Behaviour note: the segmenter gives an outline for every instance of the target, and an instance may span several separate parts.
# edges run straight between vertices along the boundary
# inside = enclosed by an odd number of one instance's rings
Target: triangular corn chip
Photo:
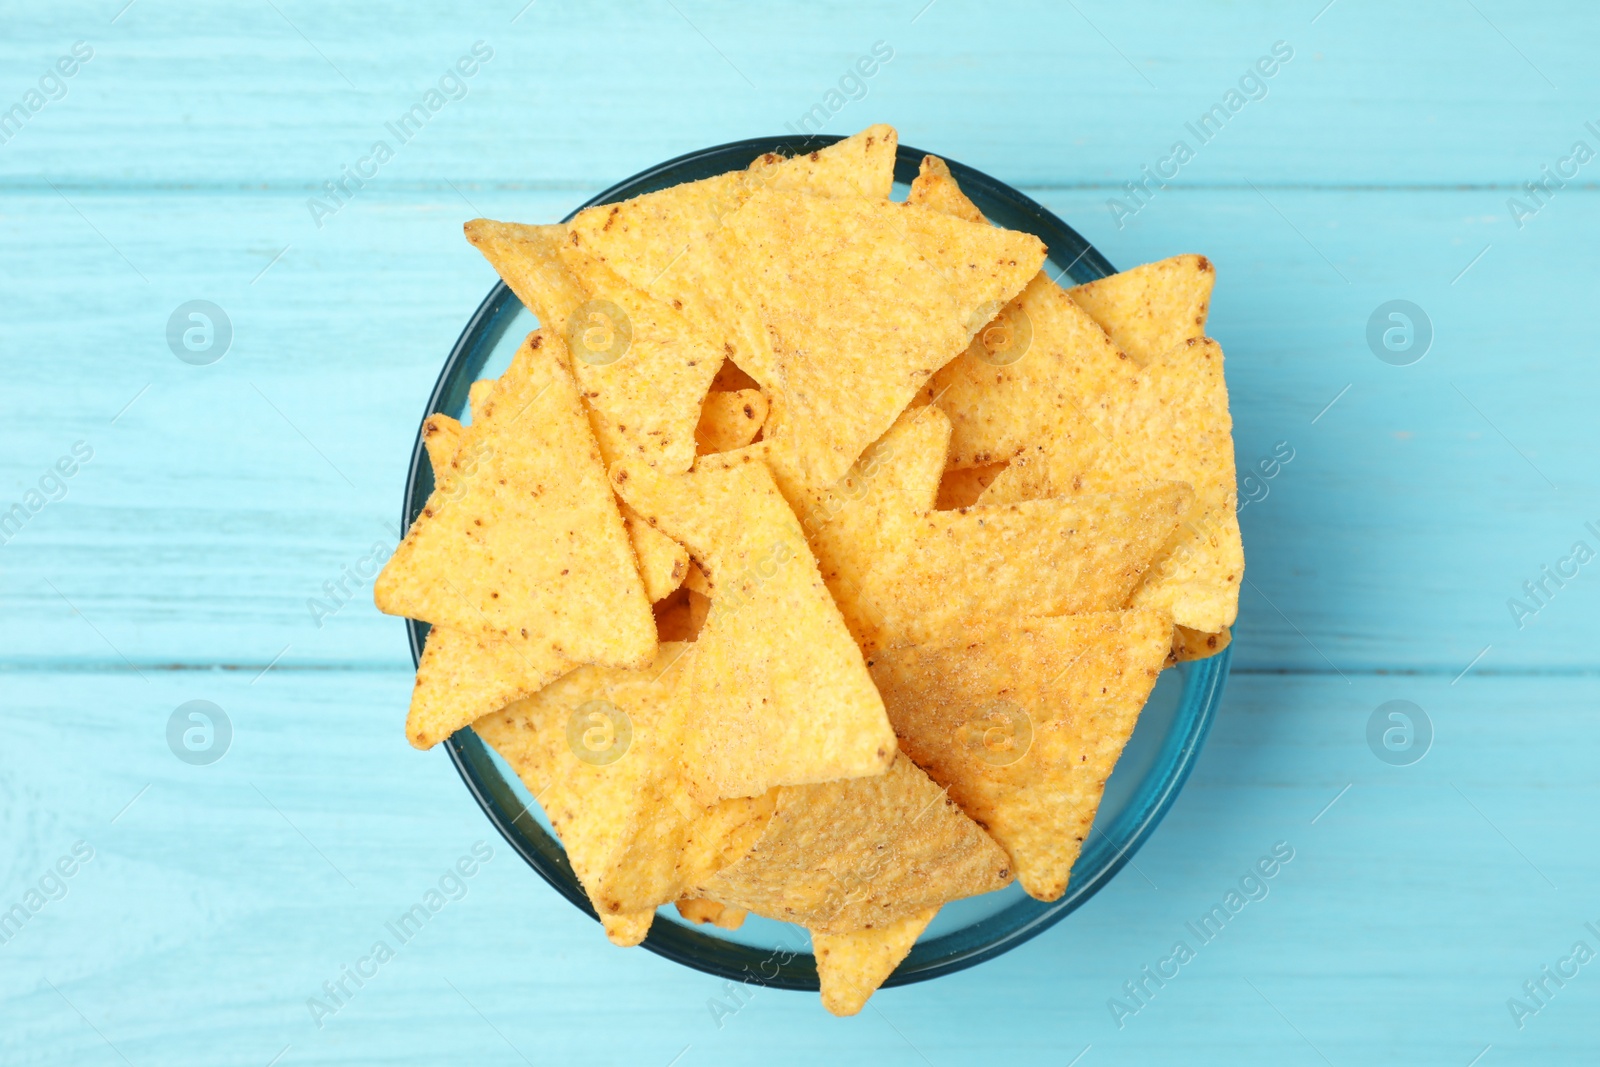
[[[406,728],[408,740],[417,748],[429,748],[482,716],[514,700],[531,695],[578,664],[542,646],[527,646],[473,636],[443,627],[430,628],[417,672]],[[423,437],[437,480],[446,474],[466,429],[447,415],[433,414],[424,422]]]
[[[854,1016],[910,952],[915,942],[937,913],[937,906],[883,925],[845,933],[828,934],[812,932],[813,948],[824,1007],[835,1016]]]
[[[655,910],[651,909],[639,912],[618,914],[601,914],[599,917],[607,937],[612,943],[621,947],[633,947],[644,941],[655,917]]]
[[[1208,658],[1219,653],[1228,647],[1231,642],[1231,631],[1225,627],[1220,633],[1207,633],[1175,625],[1171,652],[1167,661],[1167,667],[1179,663]]]
[[[686,765],[703,800],[760,794],[771,787],[882,773],[894,756],[893,736],[857,649],[820,577],[800,527],[762,463],[752,460],[724,468],[665,476],[642,465],[616,464],[610,478],[618,493],[648,521],[687,546],[715,590],[706,624],[683,658],[684,680],[677,693],[688,716]]]
[[[868,444],[880,437],[930,377],[965,348],[976,331],[1036,273],[1045,253],[1042,244],[1033,236],[966,222],[927,209],[881,201],[818,197],[769,188],[752,195],[723,226],[772,345],[772,366],[766,386],[774,389],[781,420],[773,437],[788,464],[810,485],[829,485],[843,475]]]
[[[870,665],[907,753],[1008,851],[1024,889],[1039,900],[1056,900],[1065,890],[1071,869],[1095,816],[1103,789],[1171,647],[1171,620],[1156,612],[1128,611],[1016,620],[1001,617],[970,623],[946,642],[877,652]]]
[[[683,918],[698,925],[711,924],[722,929],[733,930],[739,928],[748,914],[744,909],[699,897],[682,898],[676,902],[676,908]]]
[[[954,510],[978,504],[982,494],[1006,466],[1004,462],[975,467],[948,469],[944,471],[939,487],[935,506],[939,510]]]
[[[1090,455],[1103,444],[1108,409],[1127,402],[1138,369],[1110,341],[1101,329],[1042,271],[974,339],[963,354],[943,368],[923,391],[951,417],[953,432],[949,465],[958,469],[1011,459],[1039,441]]]
[[[1134,398],[1117,421],[1116,441],[1128,443],[1095,470],[1092,485],[1126,484],[1136,474],[1148,480],[1180,479],[1194,486],[1195,496],[1173,541],[1136,593],[1131,606],[1168,612],[1177,624],[1212,634],[1234,623],[1245,562],[1236,508],[1237,492],[1233,442],[1221,347],[1212,339],[1183,341],[1144,369]],[[1125,465],[1120,471],[1112,464],[1119,460]]]
[[[725,219],[760,187],[802,189],[818,195],[886,197],[891,184],[897,136],[891,127],[878,126],[799,159],[777,160],[762,157],[749,168],[646,194],[619,204],[600,205],[580,213],[570,222],[571,243],[600,259],[633,285],[679,310],[725,355],[766,387],[773,384],[766,340],[759,322],[751,317],[737,271],[731,271],[712,241]]]
[[[418,749],[427,749],[489,713],[517,699],[533,694],[577,666],[576,662],[541,645],[485,638],[438,625],[430,629],[418,668],[406,727],[407,739]]]
[[[473,729],[505,758],[545,811],[597,913],[612,917],[648,911],[682,896],[688,883],[707,880],[721,864],[733,861],[759,834],[772,807],[772,798],[730,801],[708,810],[687,796],[680,771],[681,741],[669,694],[678,683],[682,645],[664,644],[650,667],[640,672],[583,666],[531,696],[475,721]]]
[[[486,414],[488,406],[493,403],[492,398],[498,379],[480,379],[473,382],[469,388],[469,398],[468,402],[471,421],[480,421]]]
[[[435,412],[425,419],[422,429],[423,442],[436,477],[443,474],[450,460],[458,452],[464,428],[458,421],[447,415]]]
[[[689,558],[686,550],[642,521],[626,505],[619,505],[629,537],[633,546],[648,598],[653,602],[661,600],[676,589],[687,572]],[[446,462],[460,443],[461,426],[448,416],[434,415],[424,427],[425,440],[431,458],[442,451]],[[470,386],[469,403],[475,421],[483,419],[493,401],[492,396],[496,380],[483,378]],[[448,443],[442,441],[436,447],[429,433],[446,433]],[[590,411],[591,428],[596,424],[596,416]],[[453,435],[444,419],[456,426]],[[436,427],[430,425],[431,420],[441,420]],[[434,465],[437,470],[441,465],[435,457]]]
[[[947,164],[937,156],[927,155],[921,162],[917,178],[913,180],[906,202],[977,223],[987,222],[984,215],[960,189]]]
[[[1137,368],[1096,323],[1043,270],[975,336],[963,354],[939,372],[923,392],[950,416],[953,428],[949,466],[956,469],[1006,461],[1039,442],[1050,442],[1053,449],[1070,447],[1087,455],[1104,440],[1106,410],[1124,403]],[[929,155],[912,187],[910,200],[970,221],[982,221],[982,214],[961,191],[943,161]]]
[[[1068,295],[1088,312],[1120,349],[1143,366],[1185,340],[1203,337],[1215,275],[1213,266],[1205,256],[1189,254],[1158,261],[1072,288]]]
[[[745,854],[697,887],[697,893],[775,920],[795,922],[820,933],[845,933],[892,922],[953,900],[997,889],[1011,882],[1011,873],[1005,853],[912,761],[902,755],[884,775],[777,790],[776,807],[761,836]]]
[[[466,427],[459,450],[418,518],[375,582],[374,597],[379,609],[485,638],[500,638],[519,645],[530,659],[539,660],[544,652],[574,661],[638,667],[649,663],[656,644],[654,622],[628,539],[570,373],[559,355],[560,341],[543,332],[529,335],[497,388],[496,401],[483,421]]]
[[[758,157],[748,168],[760,185],[767,184],[824,195],[887,199],[892,189],[894,167],[898,143],[898,132],[891,126],[879,123],[827,147],[791,157],[770,153]]]
[[[600,261],[568,245],[561,257],[592,298],[569,317],[566,337],[573,372],[582,395],[592,413],[591,421],[604,461],[641,462],[672,473],[689,470],[695,456],[695,433],[704,397],[724,357],[677,312],[633,287]]]
[[[706,397],[695,434],[698,454],[728,451],[749,444],[760,431],[768,412],[767,400],[760,390],[752,388],[729,392],[711,392]]]
[[[566,241],[567,229],[564,225],[532,226],[478,218],[465,223],[465,236],[484,256],[513,292],[539,321],[540,325],[558,336],[564,336],[568,317],[588,299],[559,258],[558,249]]]

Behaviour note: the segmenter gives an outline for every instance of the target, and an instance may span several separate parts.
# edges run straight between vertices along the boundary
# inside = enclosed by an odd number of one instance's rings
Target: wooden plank
[[[111,22],[119,5],[78,1],[11,16],[1,49],[8,107],[78,39],[94,48],[94,57],[0,154],[0,175],[19,183],[204,185],[320,187],[385,139],[399,152],[378,182],[596,184],[707,144],[779,132],[822,100],[879,40],[895,53],[825,125],[829,133],[892,120],[910,143],[941,150],[1017,183],[1122,185],[1184,138],[1198,152],[1182,182],[1451,185],[1489,182],[1521,186],[1581,138],[1600,77],[1589,60],[1595,14],[1563,7],[1414,5],[1272,3],[1219,9],[1167,2],[1126,10],[1104,2],[1062,7],[1036,0],[989,19],[972,6],[825,2],[782,14],[717,0],[674,5],[532,6],[514,2],[406,8],[375,4],[135,5]],[[407,145],[386,130],[479,40],[495,54]],[[1184,127],[1219,102],[1278,40],[1294,54],[1206,144]]]
[[[1487,1044],[1525,1062],[1551,1062],[1591,1041],[1600,983],[1576,978],[1519,1032],[1504,1002],[1591,932],[1600,868],[1586,841],[1600,812],[1588,713],[1600,696],[1596,678],[1464,679],[1237,676],[1194,776],[1165,824],[1125,870],[1081,912],[1022,948],[954,977],[882,993],[858,1019],[832,1022],[809,995],[760,990],[719,1028],[707,1001],[730,996],[718,981],[636,951],[617,950],[496,840],[442,754],[410,751],[400,733],[407,671],[275,671],[260,680],[220,673],[4,673],[0,720],[9,753],[0,774],[5,906],[82,839],[95,855],[2,950],[0,1026],[8,1064],[119,1062],[88,1022],[131,1062],[263,1065],[289,1045],[282,1062],[434,1063],[466,1060],[551,1062],[624,1063],[713,1062],[813,1063],[845,1052],[902,1063],[978,1061],[992,1048],[1064,1064],[1092,1043],[1095,1062],[1144,1063],[1179,1043],[1198,1061],[1281,1062],[1335,1062],[1466,1063]],[[480,838],[495,854],[441,912],[318,1030],[306,1004]],[[1433,721],[1433,750],[1411,767],[1381,763],[1364,741],[1368,715],[1389,699],[1415,700]],[[183,764],[168,750],[163,731],[174,706],[194,698],[217,702],[235,730],[227,756],[208,767]],[[1295,855],[1209,944],[1187,929],[1280,841]],[[1118,1028],[1106,1003],[1183,938],[1197,955]]]
[[[460,220],[478,212],[534,220],[558,217],[585,194],[486,189],[438,198],[372,192],[320,236],[303,226],[293,194],[71,194],[77,212],[52,192],[14,196],[0,224],[0,263],[14,284],[0,345],[29,357],[10,364],[0,423],[0,481],[7,509],[80,439],[95,456],[0,552],[1,662],[249,664],[403,664],[401,624],[375,614],[364,591],[320,627],[307,603],[392,533],[414,432],[443,357],[493,275],[458,235]],[[1197,249],[1216,260],[1220,277],[1210,329],[1226,347],[1241,471],[1287,444],[1295,456],[1242,513],[1249,564],[1235,663],[1253,669],[1460,671],[1488,645],[1478,669],[1577,668],[1594,662],[1588,628],[1600,589],[1583,570],[1519,629],[1507,603],[1582,540],[1600,550],[1591,412],[1600,404],[1600,372],[1570,355],[1593,346],[1580,306],[1600,197],[1574,190],[1517,233],[1486,192],[1324,191],[1172,190],[1117,231],[1093,190],[1055,191],[1044,198],[1121,265]],[[181,363],[166,346],[166,318],[181,302],[201,297],[225,307],[235,327],[231,351],[210,367]],[[1382,363],[1366,345],[1368,316],[1394,297],[1424,306],[1436,335],[1427,358],[1408,368]]]

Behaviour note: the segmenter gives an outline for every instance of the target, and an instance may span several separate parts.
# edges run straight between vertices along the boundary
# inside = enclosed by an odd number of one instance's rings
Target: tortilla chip
[[[978,503],[984,505],[1013,504],[1028,500],[1040,499],[1052,496],[1049,459],[1042,446],[1034,446],[1011,459],[980,494]]]
[[[775,920],[797,922],[818,934],[846,933],[899,920],[950,901],[1004,887],[1012,878],[1006,854],[911,760],[902,756],[882,775],[777,790],[776,808],[750,851],[696,887],[697,893]]]
[[[941,478],[935,506],[939,510],[955,510],[977,504],[983,492],[1007,465],[1003,462],[976,467],[946,470]]]
[[[497,384],[497,379],[480,379],[473,382],[469,388],[469,398],[468,402],[471,421],[480,421],[485,417],[488,407],[492,402],[493,394]]]
[[[501,381],[496,402],[486,418],[465,428],[459,450],[419,516],[376,580],[373,598],[380,609],[483,638],[500,638],[518,646],[524,658],[538,662],[547,654],[580,662],[639,667],[650,663],[656,644],[654,622],[628,539],[571,376],[558,354],[560,341],[541,331],[529,336]]]
[[[827,198],[769,188],[754,194],[725,223],[725,240],[771,341],[772,365],[766,377],[757,368],[744,367],[774,393],[779,420],[773,437],[787,454],[781,459],[812,485],[829,485],[843,475],[869,444],[881,436],[934,372],[964,349],[976,331],[1036,273],[1045,253],[1041,242],[1029,235],[966,222],[925,209],[875,200]]]
[[[638,568],[645,586],[648,599],[653,603],[660,601],[679,587],[687,574],[690,564],[688,552],[679,544],[653,528],[626,505],[619,505],[638,563]]]
[[[1222,349],[1213,339],[1184,341],[1143,369],[1131,401],[1113,416],[1112,442],[1082,481],[1090,489],[1176,479],[1194,487],[1195,495],[1175,536],[1135,595],[1130,606],[1168,612],[1176,624],[1214,634],[1235,622],[1244,561],[1237,511],[1236,471]]]
[[[912,182],[907,202],[975,223],[984,223],[988,221],[979,209],[961,190],[945,161],[935,156],[926,155],[921,162],[918,176]]]
[[[1228,647],[1231,642],[1231,630],[1225,627],[1220,633],[1207,633],[1180,626],[1175,626],[1171,651],[1166,662],[1166,666],[1174,666],[1178,663],[1208,658],[1219,653]]]
[[[1042,271],[980,332],[962,355],[943,368],[924,390],[950,417],[953,425],[950,467],[961,468],[1008,460],[1040,442],[1090,458],[1104,444],[1108,411],[1127,402],[1138,368],[1113,346],[1102,330]]]
[[[970,624],[946,642],[879,652],[871,657],[871,668],[907,754],[949,791],[952,798],[1008,851],[1024,889],[1039,900],[1055,900],[1065,891],[1073,864],[1090,829],[1106,782],[1132,730],[1171,646],[1171,620],[1157,612],[1127,611],[1045,618],[991,618]]]
[[[879,123],[822,149],[789,157],[774,153],[764,154],[751,163],[748,169],[759,185],[767,184],[824,195],[887,199],[891,193],[898,142],[898,132],[891,126]]]
[[[1203,337],[1215,275],[1213,265],[1203,255],[1179,255],[1075,287],[1067,292],[1108,334],[1115,345],[1143,366],[1185,340]]]
[[[683,918],[698,925],[710,924],[726,930],[739,929],[748,913],[743,909],[703,898],[692,897],[680,899],[676,903],[676,907]]]
[[[422,439],[436,477],[448,466],[449,460],[458,452],[463,432],[462,424],[450,416],[435,412],[426,418],[422,427]]]
[[[430,628],[418,668],[406,726],[408,741],[420,750],[430,748],[463,727],[516,699],[531,695],[578,664],[538,646],[528,649],[497,640],[487,640],[442,627]],[[446,415],[434,414],[425,421],[422,434],[437,478],[443,477],[465,431],[460,423]]]
[[[536,693],[477,720],[472,728],[502,755],[544,809],[597,913],[611,916],[649,911],[679,895],[675,868],[691,823],[703,811],[676,787],[674,726],[664,710],[671,679],[665,679],[683,646],[663,644],[649,669],[632,671],[586,666],[573,671]]]
[[[764,465],[754,460],[724,468],[667,476],[642,465],[615,464],[611,484],[648,521],[687,546],[716,590],[704,628],[684,657],[684,681],[678,693],[687,717],[685,762],[694,790],[703,800],[758,795],[775,786],[883,773],[894,756],[893,736],[858,651],[820,577],[800,527]]]
[[[759,390],[759,384],[732,361],[725,359],[712,382],[711,392],[736,392],[746,389]]]
[[[682,315],[628,284],[600,261],[568,245],[562,249],[562,259],[591,296],[568,320],[567,346],[572,355],[571,365],[582,395],[594,415],[591,420],[606,463],[622,459],[641,461],[673,473],[689,469],[695,456],[695,430],[707,390],[722,361],[722,356]]]
[[[854,1016],[910,952],[915,942],[937,913],[938,907],[934,907],[881,926],[843,933],[829,934],[812,932],[813,948],[824,1007],[835,1016]]]
[[[680,588],[653,605],[659,641],[687,642],[696,640],[708,614],[710,602],[708,598],[687,588]]]
[[[1136,369],[1099,326],[1043,270],[975,336],[964,353],[941,370],[924,390],[924,396],[939,405],[952,419],[951,468],[975,467],[1011,458],[1045,441],[1055,452],[1068,449],[1087,458],[1104,442],[1106,410],[1126,402]],[[961,191],[941,160],[927,156],[912,189],[912,200],[960,218],[980,222],[982,215]]]
[[[712,597],[712,585],[698,565],[691,561],[689,573],[685,579],[685,586],[707,598]]]
[[[655,917],[654,909],[640,912],[612,915],[602,913],[599,917],[608,940],[620,947],[633,947],[644,941]]]
[[[531,226],[478,218],[466,223],[464,229],[467,238],[484,256],[513,292],[538,320],[540,325],[558,336],[564,336],[568,317],[588,298],[559,259],[558,249],[566,241],[567,229],[565,225]]]
[[[768,405],[765,397],[758,388],[732,392],[711,392],[706,396],[695,436],[699,455],[727,451],[748,445],[760,431],[767,415]]]
[[[795,161],[757,162],[752,168],[675,186],[617,204],[601,205],[580,212],[570,223],[570,241],[608,266],[631,284],[681,312],[721,352],[765,387],[773,385],[768,347],[760,322],[752,317],[738,273],[731,271],[712,241],[724,218],[737,210],[752,193],[762,187],[804,189],[818,195],[862,196],[864,189],[883,189],[883,197],[892,183],[896,136],[891,127],[875,127]]]

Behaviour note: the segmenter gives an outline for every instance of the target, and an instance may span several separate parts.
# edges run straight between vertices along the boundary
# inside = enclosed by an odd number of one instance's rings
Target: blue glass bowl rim
[[[1116,853],[1086,878],[1071,881],[1068,892],[1052,903],[1026,897],[966,927],[921,942],[883,985],[890,987],[936,978],[989,960],[1044,932],[1083,905],[1127,864],[1167,814],[1191,772],[1215,718],[1232,655],[1231,646],[1215,657],[1188,663],[1174,731],[1164,741],[1147,786],[1129,802],[1137,823],[1120,847],[1103,834]],[[466,727],[446,740],[446,750],[472,796],[503,838],[551,886],[577,908],[599,921],[559,843],[533,818],[483,742]],[[657,921],[642,946],[665,958],[718,977],[776,988],[815,991],[818,987],[814,958],[808,952],[749,945],[718,937],[679,923]],[[1063,272],[1077,285],[1115,273],[1115,268],[1088,241],[1036,200],[972,167],[945,158],[958,183],[996,224],[1033,233],[1047,242],[1052,261],[1073,254]],[[750,138],[687,153],[646,169],[595,195],[566,216],[565,222],[590,206],[617,202],[662,188],[738,169],[764,153],[805,154],[843,139],[834,135]],[[462,331],[439,376],[423,416],[461,409],[466,391],[522,306],[503,281],[497,281]],[[433,483],[419,424],[403,502],[403,522],[408,529],[424,505]],[[895,180],[909,184],[926,152],[901,144],[897,150]],[[420,661],[428,624],[405,620],[414,664]],[[1075,876],[1087,858],[1104,850],[1086,843]]]

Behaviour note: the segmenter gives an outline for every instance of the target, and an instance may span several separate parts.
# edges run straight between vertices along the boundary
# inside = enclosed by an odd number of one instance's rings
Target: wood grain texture
[[[79,40],[95,55],[0,147],[0,515],[81,442],[94,453],[0,550],[0,910],[10,906],[80,839],[96,854],[0,953],[0,1062],[281,1064],[885,1062],[1206,1063],[1591,1063],[1600,1047],[1600,979],[1587,967],[1518,1030],[1505,1003],[1600,923],[1596,614],[1600,563],[1546,592],[1521,628],[1506,603],[1583,541],[1600,552],[1593,289],[1600,161],[1537,200],[1524,188],[1583,141],[1600,151],[1595,12],[1584,6],[1503,3],[1021,4],[1000,13],[962,0],[762,7],[710,0],[661,4],[212,5],[101,0],[7,9],[0,41],[0,114]],[[706,1005],[722,983],[604,940],[497,840],[442,755],[412,752],[400,732],[411,677],[401,624],[372,610],[368,582],[320,626],[306,603],[394,534],[410,445],[443,358],[493,276],[459,234],[466,217],[554,220],[606,185],[676,154],[795,123],[878,40],[895,52],[825,132],[893,121],[906,142],[976,166],[1037,196],[1121,266],[1197,250],[1219,269],[1210,329],[1226,350],[1241,476],[1283,444],[1295,454],[1241,515],[1249,563],[1226,703],[1189,787],[1136,862],[1067,923],[977,970],[879,995],[857,1019],[826,1020],[811,996],[760,990],[719,1029]],[[496,850],[466,892],[319,1030],[304,1003],[479,839]],[[1279,840],[1296,853],[1271,886],[1119,1029],[1107,1005]],[[222,704],[236,729],[229,755],[208,768],[178,762],[164,740],[168,716],[190,698]],[[1366,747],[1367,717],[1390,698],[1425,707],[1437,736],[1422,763],[1388,767]],[[224,307],[234,339],[219,363],[191,367],[167,348],[168,316],[194,298]],[[1391,367],[1368,349],[1368,317],[1395,298],[1423,307],[1434,339],[1420,363]],[[479,40],[494,54],[406,144],[386,129]],[[1280,40],[1294,56],[1205,144],[1187,129]],[[396,155],[320,227],[306,203],[383,138]],[[1125,189],[1182,137],[1195,157],[1143,203]]]

